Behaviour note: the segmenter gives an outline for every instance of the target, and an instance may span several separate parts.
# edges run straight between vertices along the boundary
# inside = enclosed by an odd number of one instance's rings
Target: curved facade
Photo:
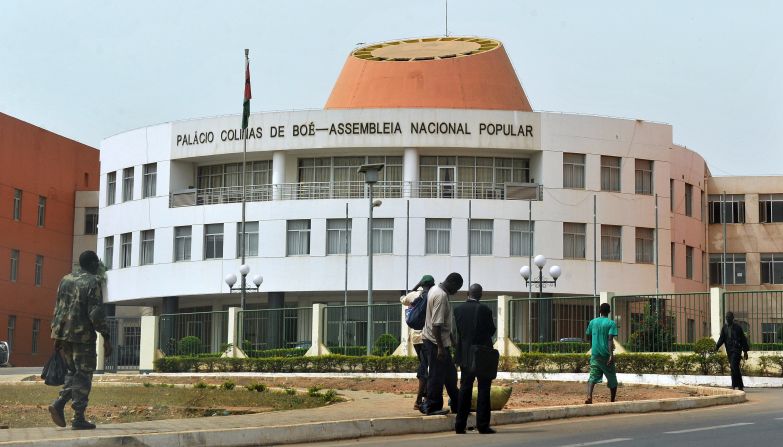
[[[465,64],[469,71],[494,70],[488,56],[508,61],[500,44],[479,53],[440,60],[374,60],[373,49],[351,54],[324,110],[251,114],[247,138],[247,213],[249,278],[263,274],[261,293],[250,295],[249,302],[307,306],[313,302],[342,303],[347,285],[349,301],[366,300],[368,199],[360,164],[385,163],[373,195],[383,202],[374,212],[374,285],[376,301],[394,301],[424,273],[439,279],[456,270],[468,281],[482,283],[487,296],[527,291],[518,271],[529,262],[529,238],[533,237],[533,254],[542,254],[564,270],[552,294],[592,294],[595,289],[626,293],[655,291],[655,194],[658,198],[658,281],[661,292],[676,291],[681,283],[671,273],[672,226],[679,218],[668,209],[672,182],[684,173],[704,172],[704,161],[696,153],[673,146],[671,126],[640,121],[531,111],[517,78],[500,78],[505,87],[522,94],[503,107],[491,86],[475,86],[476,101],[459,101],[458,96],[433,94],[442,101],[385,99],[369,91],[380,89],[388,94],[403,91],[379,86],[366,79],[401,78],[416,64],[435,68],[440,62]],[[102,142],[99,253],[112,268],[108,275],[109,301],[130,304],[160,305],[165,297],[177,297],[181,309],[236,304],[240,297],[230,294],[223,277],[239,270],[237,226],[241,219],[241,166],[243,143],[239,115],[167,123],[134,130],[108,138]],[[595,233],[593,222],[593,196],[597,204]],[[438,77],[439,67],[424,74]]]

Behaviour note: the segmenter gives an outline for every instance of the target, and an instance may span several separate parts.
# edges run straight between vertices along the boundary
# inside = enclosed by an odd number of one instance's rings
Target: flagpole
[[[240,245],[241,265],[245,264],[246,217],[246,163],[247,141],[247,123],[245,120],[245,112],[243,109],[243,127],[242,131],[243,145],[242,170],[242,185],[241,208],[241,226]],[[246,299],[246,275],[241,275],[241,297],[240,308],[245,311]],[[245,49],[246,69],[246,84],[249,83],[249,49]],[[250,101],[245,93],[245,101]],[[246,92],[249,86],[246,85]]]

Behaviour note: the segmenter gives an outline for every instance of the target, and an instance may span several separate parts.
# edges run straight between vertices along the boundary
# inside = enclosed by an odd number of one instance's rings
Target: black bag
[[[56,350],[50,357],[44,366],[41,375],[41,377],[46,385],[55,386],[60,386],[64,384],[67,370],[67,365],[65,360],[63,357],[61,350]]]
[[[470,371],[478,378],[493,380],[497,377],[497,371],[499,360],[499,353],[496,349],[486,346],[473,344],[470,348],[469,356],[470,362]],[[474,317],[474,337],[477,332],[477,323],[478,313],[480,308],[478,303]]]

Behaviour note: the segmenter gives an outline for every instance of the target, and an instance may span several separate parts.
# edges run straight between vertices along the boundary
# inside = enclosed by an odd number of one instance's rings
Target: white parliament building
[[[528,293],[519,271],[536,254],[547,257],[547,267],[556,264],[563,270],[555,288],[544,289],[550,295],[592,295],[595,289],[624,293],[655,292],[657,279],[660,292],[706,290],[703,262],[706,226],[702,216],[706,165],[700,155],[672,142],[672,126],[638,120],[533,111],[500,41],[472,37],[437,37],[372,44],[350,52],[324,109],[251,114],[247,133],[246,202],[248,284],[257,275],[264,277],[259,291],[248,294],[248,307],[306,307],[316,303],[338,303],[367,301],[369,189],[358,169],[365,164],[384,163],[372,195],[382,203],[373,209],[374,301],[394,302],[425,273],[441,280],[450,272],[460,272],[467,282],[481,283],[487,297]],[[240,114],[170,122],[132,130],[102,140],[101,146],[98,252],[108,268],[108,301],[118,305],[153,306],[157,313],[184,310],[222,309],[239,304],[239,295],[231,292],[223,278],[239,271],[243,142]],[[675,254],[683,256],[682,266],[682,274],[673,275]],[[593,223],[595,197],[597,226]]]

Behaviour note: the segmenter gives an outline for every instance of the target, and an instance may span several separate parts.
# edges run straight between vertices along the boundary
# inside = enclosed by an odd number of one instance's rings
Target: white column
[[[159,335],[158,330],[159,320],[159,316],[145,316],[141,317],[140,352],[140,361],[139,368],[141,373],[154,371],[154,360],[160,355],[158,351],[158,339]]]
[[[286,165],[286,159],[285,152],[281,151],[273,152],[272,167],[273,200],[282,200],[282,184],[286,183],[285,179]]]
[[[401,356],[415,356],[415,349],[414,349],[410,339],[410,329],[407,325],[405,319],[405,313],[406,307],[401,305],[401,321],[400,344],[393,353],[392,355]]]
[[[403,158],[403,178],[404,190],[403,197],[407,198],[418,196],[415,192],[419,179],[419,156],[417,148],[405,148]]]
[[[604,303],[612,305],[612,301],[615,295],[615,292],[599,292],[599,306]],[[615,353],[625,353],[626,351],[617,338],[615,338]],[[618,332],[624,330],[626,322],[621,321],[618,328]],[[616,309],[612,308],[609,315],[614,315]]]
[[[615,293],[613,292],[599,292],[600,296],[600,300],[599,305],[604,303],[609,304],[613,304],[611,302],[615,295]],[[612,314],[614,311],[614,309],[612,309]]]
[[[521,354],[520,350],[513,342],[510,338],[509,323],[512,296],[502,295],[498,296],[497,309],[497,338],[494,346],[499,352],[500,356],[517,356]]]
[[[240,314],[241,308],[237,307],[231,307],[228,309],[227,336],[227,341],[231,346],[220,356],[225,357],[246,358],[245,354],[241,349],[240,345],[239,330],[241,326],[240,323]]]
[[[96,340],[96,365],[95,372],[100,374],[105,372],[105,353],[103,347],[104,337],[98,332]],[[118,355],[116,352],[112,355]]]
[[[324,329],[326,322],[325,309],[326,305],[321,303],[313,303],[312,328],[312,332],[311,336],[312,344],[310,348],[304,356],[317,356],[330,354],[329,350],[326,347],[323,342]]]
[[[711,333],[711,337],[716,341],[719,339],[723,324],[722,306],[723,298],[725,291],[724,289],[718,287],[710,288],[710,311]]]

